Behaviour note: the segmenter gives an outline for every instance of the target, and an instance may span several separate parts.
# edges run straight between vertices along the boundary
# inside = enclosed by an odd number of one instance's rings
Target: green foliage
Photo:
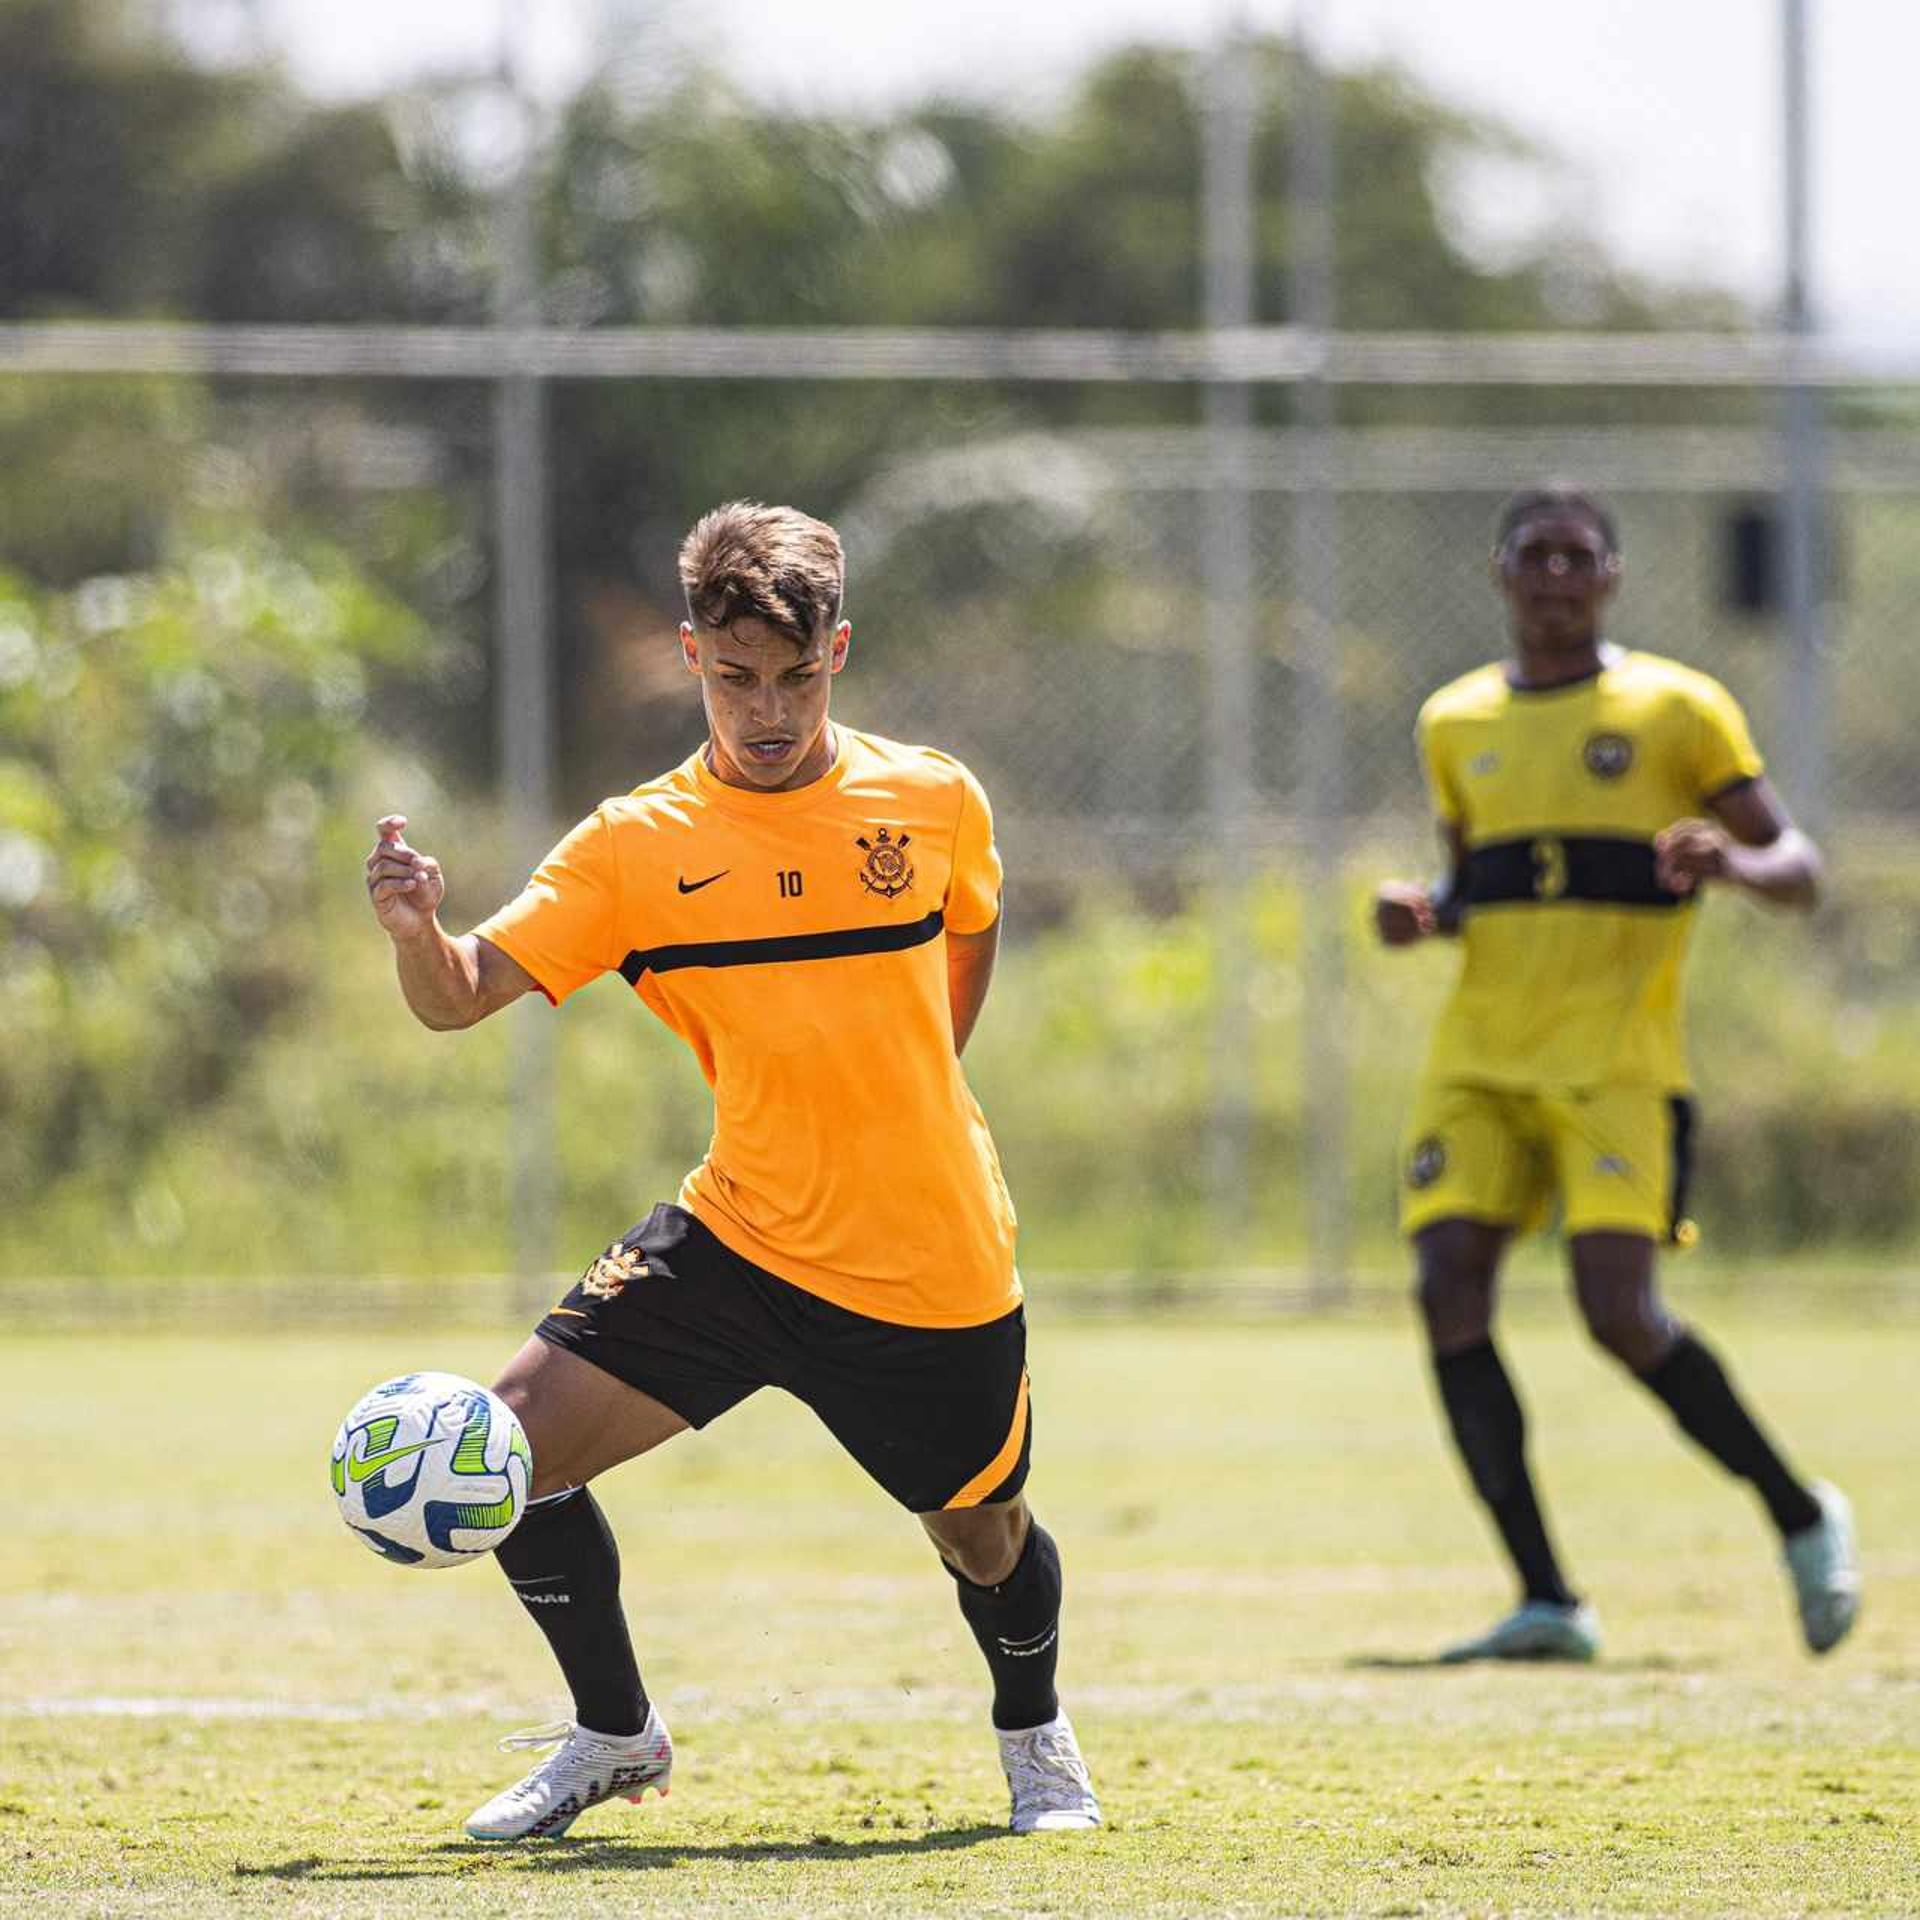
[[[187,496],[208,423],[204,393],[182,381],[103,379],[95,381],[36,382],[0,380],[0,530],[0,567],[50,587],[72,586],[92,575],[152,564],[162,550],[183,497]]]
[[[988,108],[935,101],[871,114],[771,111],[714,71],[695,69],[638,97],[615,80],[590,88],[565,111],[546,198],[544,242],[555,318],[576,325],[612,320],[763,324],[858,321],[1176,327],[1198,324],[1202,57],[1185,48],[1146,43],[1120,49],[1092,68],[1055,113],[1023,122]],[[182,311],[209,318],[304,320],[476,315],[484,299],[487,186],[461,157],[456,90],[421,89],[404,100],[339,107],[303,100],[271,66],[199,67],[143,10],[118,0],[0,0],[0,172],[15,188],[0,211],[0,313]],[[1450,230],[1442,185],[1463,163],[1494,158],[1519,168],[1537,157],[1510,132],[1437,103],[1393,68],[1334,75],[1342,313],[1364,326],[1544,325],[1576,271],[1592,308],[1614,319],[1654,312],[1597,253],[1550,252],[1497,272],[1468,257]],[[1258,123],[1260,318],[1284,316],[1290,239],[1284,216],[1295,77],[1291,48],[1274,38],[1249,49]]]
[[[0,519],[12,584],[0,633],[0,811],[10,1045],[0,1067],[0,1169],[11,1268],[441,1271],[504,1259],[507,1115],[507,1036],[427,1040],[405,1019],[358,898],[357,865],[373,813],[435,796],[413,770],[362,780],[360,730],[433,747],[461,784],[484,780],[485,396],[336,386],[327,399],[132,380],[0,385]],[[548,317],[561,324],[862,322],[1186,327],[1199,318],[1200,71],[1186,51],[1125,48],[1032,120],[945,102],[855,116],[768,112],[709,73],[632,94],[593,88],[565,114],[542,203]],[[139,8],[107,0],[0,0],[0,315],[184,313],[245,320],[476,317],[492,274],[483,183],[463,164],[451,95],[342,108],[301,101],[273,71],[196,69]],[[1172,914],[1093,887],[1051,931],[1016,940],[971,1065],[1002,1138],[1034,1265],[1141,1272],[1298,1256],[1302,1146],[1319,1123],[1298,1095],[1297,898],[1281,878],[1262,897],[1255,1192],[1244,1235],[1227,1239],[1200,1189],[1214,995],[1203,897]],[[1039,426],[1187,423],[1188,393],[713,382],[556,387],[553,478],[567,802],[583,806],[687,748],[690,709],[659,697],[678,532],[717,497],[776,492],[828,513],[867,510],[912,455]],[[1092,526],[1019,497],[931,503],[855,558],[857,606],[882,612],[871,710],[881,725],[936,652],[969,663],[973,741],[1014,812],[1190,815],[1203,783],[1187,525]],[[1771,934],[1750,959],[1710,928],[1701,974],[1708,1228],[1727,1245],[1890,1244],[1920,1221],[1920,1169],[1899,1093],[1917,1049],[1908,909],[1853,889],[1819,945]],[[1342,318],[1364,326],[1537,327],[1575,305],[1603,325],[1678,313],[1579,248],[1494,269],[1468,256],[1446,217],[1449,169],[1532,157],[1511,135],[1447,109],[1390,71],[1337,78]],[[561,1020],[565,1263],[673,1186],[705,1142],[704,1088],[675,1047],[609,986]],[[1403,742],[1420,677],[1405,669],[1409,617],[1467,644],[1485,600],[1460,563],[1484,538],[1480,500],[1380,507],[1343,634],[1353,737]],[[1445,963],[1388,961],[1367,948],[1352,897],[1353,1220],[1364,1247],[1389,1247],[1394,1131]],[[1280,42],[1257,47],[1260,317],[1285,315],[1291,54]],[[1909,673],[1896,661],[1840,695],[1849,763],[1893,793],[1905,777]],[[475,918],[513,885],[485,822],[439,807],[430,830]],[[415,479],[367,488],[327,449],[411,424]],[[1293,710],[1285,587],[1260,602],[1262,710]],[[1863,514],[1860,566],[1899,594],[1910,512],[1884,501]],[[1356,754],[1355,804],[1383,808],[1395,752]],[[222,557],[194,545],[209,499],[250,521]],[[1024,725],[1071,700],[1082,720],[1038,753]],[[1260,771],[1269,798],[1292,790],[1290,747],[1278,728]],[[134,1232],[100,1246],[97,1221],[133,1201]],[[1431,401],[1489,418],[1483,393]]]
[[[414,841],[445,858],[453,890],[447,921],[470,926],[518,883],[484,817],[450,810],[416,772],[398,769],[331,786],[341,808],[282,872],[255,878],[272,904],[269,936],[236,943],[224,935],[220,889],[171,893],[173,940],[226,957],[188,991],[173,974],[77,969],[123,1047],[109,1071],[78,1012],[0,1065],[15,1099],[38,1098],[20,1078],[29,1059],[90,1089],[88,1112],[113,1117],[118,1073],[153,1046],[150,1010],[171,978],[169,1076],[200,1060],[207,1105],[153,1098],[79,1136],[64,1119],[36,1165],[66,1174],[14,1203],[2,1261],[9,1272],[445,1274],[499,1272],[510,1260],[509,1173],[514,1130],[547,1124],[514,1103],[511,1024],[550,1025],[559,1053],[553,1144],[563,1187],[555,1270],[578,1266],[677,1185],[708,1142],[710,1097],[687,1053],[611,977],[555,1013],[532,1002],[469,1034],[429,1035],[403,1009],[385,941],[367,914],[357,873],[375,815],[395,805],[414,814]],[[1325,1120],[1304,1091],[1298,888],[1276,875],[1259,889],[1253,982],[1255,1102],[1245,1226],[1222,1223],[1205,1186],[1216,1002],[1210,904],[1198,891],[1179,908],[1094,886],[1024,934],[1020,890],[1010,906],[1013,935],[967,1061],[1021,1210],[1023,1266],[1032,1274],[1117,1276],[1153,1296],[1188,1275],[1252,1266],[1296,1270],[1304,1255],[1307,1147]],[[1920,1233],[1920,1140],[1909,1119],[1920,1046],[1920,873],[1880,863],[1870,886],[1843,868],[1837,902],[1811,927],[1726,899],[1707,907],[1693,969],[1693,1033],[1703,1112],[1694,1206],[1706,1236],[1701,1262],[1741,1267],[1818,1247],[1827,1258],[1885,1260]],[[1351,1154],[1347,1212],[1359,1262],[1375,1273],[1399,1268],[1394,1216],[1400,1123],[1453,962],[1451,949],[1388,955],[1368,940],[1365,903],[1383,862],[1366,857],[1350,878],[1344,1043]],[[14,823],[49,818],[51,787],[15,778],[0,806]],[[48,995],[59,973],[45,952],[15,945],[15,989]],[[135,1230],[102,1247],[96,1221],[132,1194]],[[279,851],[223,833],[221,865]],[[252,1009],[276,1005],[299,1013],[264,1026]]]
[[[1298,892],[1275,880],[1262,891],[1254,979],[1256,1098],[1247,1232],[1222,1233],[1202,1186],[1213,1038],[1211,947],[1205,906],[1157,920],[1123,900],[1094,901],[1010,960],[969,1059],[1022,1205],[1024,1256],[1035,1269],[1096,1267],[1135,1273],[1148,1289],[1172,1272],[1299,1260],[1307,1200],[1303,1178],[1309,1142],[1322,1123],[1304,1084]],[[1920,1069],[1920,873],[1862,852],[1855,872],[1843,862],[1836,903],[1812,924],[1769,916],[1743,900],[1708,904],[1691,973],[1691,1028],[1702,1115],[1693,1205],[1704,1230],[1706,1259],[1766,1257],[1820,1246],[1841,1259],[1895,1253],[1920,1233],[1920,1131],[1912,1123],[1912,1088]],[[1342,1022],[1350,1148],[1348,1218],[1363,1261],[1392,1260],[1400,1124],[1454,960],[1447,948],[1391,955],[1371,943],[1365,921],[1374,863],[1365,859],[1347,896],[1347,974]]]
[[[471,267],[471,226],[484,201],[471,182],[456,180],[432,125],[416,119],[408,148],[381,107],[327,107],[301,99],[273,69],[198,68],[137,10],[110,0],[0,0],[0,174],[10,189],[0,201],[0,315],[183,313],[206,319],[305,321],[421,318],[475,313],[480,296]]]
[[[254,97],[251,82],[198,72],[163,43],[132,28],[129,8],[93,0],[6,0],[0,7],[0,174],[9,189],[0,199],[0,314],[37,315],[76,308],[135,310],[171,304],[179,283],[172,278],[190,225],[203,162]]]
[[[771,325],[849,324],[1189,328],[1201,322],[1203,72],[1193,52],[1147,44],[1121,50],[1089,71],[1055,111],[1022,123],[985,108],[932,104],[862,117],[769,113],[709,74],[695,73],[637,107],[613,89],[592,89],[564,117],[545,203],[551,314],[570,323]],[[775,494],[832,517],[867,506],[894,460],[1032,429],[1192,424],[1195,395],[1178,387],[999,387],[707,381],[556,388],[555,538],[560,581],[569,803],[583,808],[670,744],[657,701],[607,698],[612,658],[678,616],[672,554],[690,518],[721,498]],[[1533,157],[1502,130],[1444,108],[1391,71],[1338,75],[1340,311],[1346,325],[1541,328],[1572,280],[1608,321],[1656,321],[1659,307],[1628,295],[1600,256],[1534,259],[1494,271],[1471,258],[1455,234],[1440,187],[1456,165],[1491,154],[1520,169]],[[1089,610],[1144,589],[1123,540],[1060,539],[1037,501],[958,499],[916,513],[904,565],[854,552],[856,610],[882,609],[896,655],[949,642],[959,602],[1003,636],[1043,631],[1051,647],[1099,630]],[[1291,138],[1292,54],[1277,41],[1252,52],[1257,109],[1258,319],[1286,318],[1293,244],[1285,204]],[[1565,398],[1526,394],[1520,417],[1538,418]],[[610,591],[637,573],[640,592],[610,607]],[[1025,571],[1006,564],[1025,547],[1043,556]],[[1467,406],[1486,418],[1487,395],[1442,403]],[[1422,605],[1424,578],[1397,607]]]
[[[1696,982],[1694,1026],[1704,1112],[1701,1212],[1712,1241],[1739,1252],[1826,1247],[1902,1250],[1920,1233],[1920,1127],[1913,1122],[1913,1092],[1920,1066],[1920,873],[1905,848],[1871,841],[1843,847],[1832,900],[1811,925],[1768,921],[1753,907],[1725,908],[1707,918]]]
[[[858,114],[773,110],[708,70],[590,87],[561,114],[539,203],[545,317],[555,324],[897,324],[1183,328],[1199,323],[1204,74],[1191,50],[1144,43],[1100,62],[1052,110],[1029,117],[939,101]],[[489,182],[464,144],[476,95],[455,84],[348,107],[304,100],[270,67],[197,68],[145,10],[107,0],[0,1],[0,315],[189,316],[232,321],[478,320],[496,268]],[[153,565],[210,465],[236,469],[248,508],[267,528],[325,527],[437,629],[451,670],[424,684],[400,724],[463,786],[491,778],[484,664],[490,464],[485,395],[442,383],[301,389],[180,383],[48,390],[0,402],[3,561],[46,585]],[[691,517],[721,498],[777,494],[833,516],[865,510],[903,459],[1042,427],[1191,424],[1196,398],[1186,389],[713,382],[557,383],[551,395],[560,757],[570,810],[685,747],[679,711],[663,708],[639,656],[678,617],[673,551]],[[1635,291],[1590,247],[1490,267],[1465,248],[1449,217],[1447,182],[1475,163],[1538,164],[1515,136],[1442,105],[1391,69],[1335,76],[1340,314],[1349,325],[1549,326],[1573,287],[1588,319],[1652,322],[1679,308]],[[1192,583],[1145,576],[1123,529],[1061,531],[1024,498],[922,503],[897,567],[855,552],[857,606],[884,612],[895,655],[932,646],[962,609],[1002,636],[1037,626],[1050,645],[1096,630],[1090,610],[1173,600]],[[1257,109],[1257,317],[1285,318],[1293,243],[1285,205],[1295,100],[1292,50],[1276,39],[1248,51]],[[1489,395],[1449,393],[1410,404],[1491,419]],[[1359,644],[1402,645],[1404,615],[1363,630]],[[386,437],[413,477],[375,479]],[[1530,420],[1565,396],[1509,396]],[[1395,606],[1423,605],[1424,577]]]
[[[420,643],[411,622],[328,549],[287,550],[243,534],[146,575],[96,578],[63,596],[0,578],[0,989],[8,1009],[8,1044],[0,1060],[0,1197],[13,1225],[67,1184],[97,1203],[94,1220],[123,1217],[128,1183],[170,1128],[217,1095],[273,1022],[307,997],[318,828],[361,751],[369,669],[402,662]],[[95,1261],[84,1237],[69,1243],[75,1265]]]

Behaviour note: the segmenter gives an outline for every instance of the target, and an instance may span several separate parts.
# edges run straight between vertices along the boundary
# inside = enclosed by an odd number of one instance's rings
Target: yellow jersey
[[[1730,694],[1709,676],[1656,655],[1610,651],[1599,673],[1549,689],[1516,688],[1501,663],[1480,668],[1435,693],[1422,708],[1417,734],[1434,811],[1464,839],[1462,954],[1458,979],[1431,1041],[1428,1078],[1532,1090],[1637,1082],[1680,1093],[1688,1086],[1680,993],[1695,899],[1670,893],[1655,879],[1655,834],[1764,770],[1743,713]]]
[[[768,794],[721,783],[698,752],[667,775],[603,804],[553,850],[518,897],[476,930],[520,964],[556,1005],[598,975],[614,971],[694,1053],[715,1097],[715,1129],[707,1156],[682,1184],[679,1201],[736,1253],[808,1292],[868,1317],[915,1327],[975,1326],[1011,1311],[1021,1297],[1014,1261],[1015,1219],[993,1142],[955,1054],[944,934],[983,932],[997,920],[1002,877],[987,799],[969,770],[944,753],[835,727],[836,759],[817,782]]]

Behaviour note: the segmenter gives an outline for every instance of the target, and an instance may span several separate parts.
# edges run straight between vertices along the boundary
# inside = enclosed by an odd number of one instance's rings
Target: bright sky
[[[1501,118],[1552,150],[1562,164],[1547,190],[1520,197],[1505,175],[1467,184],[1465,214],[1483,240],[1574,213],[1632,265],[1770,300],[1780,272],[1779,0],[1606,0],[1554,9],[1531,0],[1238,0],[1254,29],[1284,31],[1309,3],[1337,61],[1394,60],[1450,101]],[[564,91],[611,35],[634,52],[634,64],[671,64],[675,48],[712,54],[769,102],[881,103],[936,86],[1017,106],[1040,104],[1097,53],[1130,38],[1200,40],[1224,22],[1237,0],[765,0],[197,0],[249,12],[306,83],[334,94],[366,91],[418,73],[475,66],[497,54],[504,10],[524,13],[528,61],[548,92]],[[1920,253],[1902,185],[1913,162],[1891,131],[1913,122],[1912,74],[1920,69],[1920,8],[1897,0],[1806,0],[1814,31],[1816,292],[1823,318],[1836,333],[1892,345],[1920,334]]]

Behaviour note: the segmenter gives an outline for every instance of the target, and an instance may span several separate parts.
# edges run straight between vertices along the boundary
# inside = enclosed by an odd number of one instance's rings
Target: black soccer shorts
[[[684,1209],[663,1203],[594,1264],[535,1329],[540,1339],[575,1354],[658,1400],[699,1429],[765,1385],[783,1388],[810,1407],[860,1466],[905,1508],[918,1513],[1008,1501],[1022,1490],[1032,1447],[1023,1308],[973,1328],[932,1329],[898,1325],[858,1314],[802,1290],[738,1256]]]

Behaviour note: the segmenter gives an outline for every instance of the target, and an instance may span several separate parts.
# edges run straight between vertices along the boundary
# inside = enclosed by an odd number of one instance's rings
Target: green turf
[[[1400,1320],[1247,1324],[1039,1322],[1035,1501],[1063,1543],[1069,1584],[1064,1684],[1111,1818],[1100,1835],[1010,1839],[974,1651],[918,1534],[784,1399],[770,1395],[606,1482],[646,1669],[679,1743],[672,1799],[595,1809],[565,1842],[497,1852],[464,1841],[459,1818],[516,1770],[491,1739],[562,1706],[536,1638],[489,1568],[406,1574],[358,1549],[332,1518],[324,1455],[338,1413],[371,1381],[415,1364],[489,1375],[513,1336],[404,1334],[11,1339],[0,1353],[0,1424],[16,1496],[0,1556],[0,1911],[72,1914],[1088,1913],[1901,1912],[1920,1904],[1920,1489],[1911,1458],[1920,1346],[1911,1327],[1808,1316],[1725,1319],[1709,1329],[1784,1436],[1857,1498],[1871,1587],[1861,1632],[1826,1663],[1801,1652],[1759,1510],[1673,1439],[1663,1414],[1536,1307],[1508,1341],[1536,1415],[1537,1457],[1562,1538],[1609,1631],[1606,1662],[1585,1671],[1431,1670],[1410,1661],[1498,1611],[1507,1589],[1438,1436],[1421,1363]]]

